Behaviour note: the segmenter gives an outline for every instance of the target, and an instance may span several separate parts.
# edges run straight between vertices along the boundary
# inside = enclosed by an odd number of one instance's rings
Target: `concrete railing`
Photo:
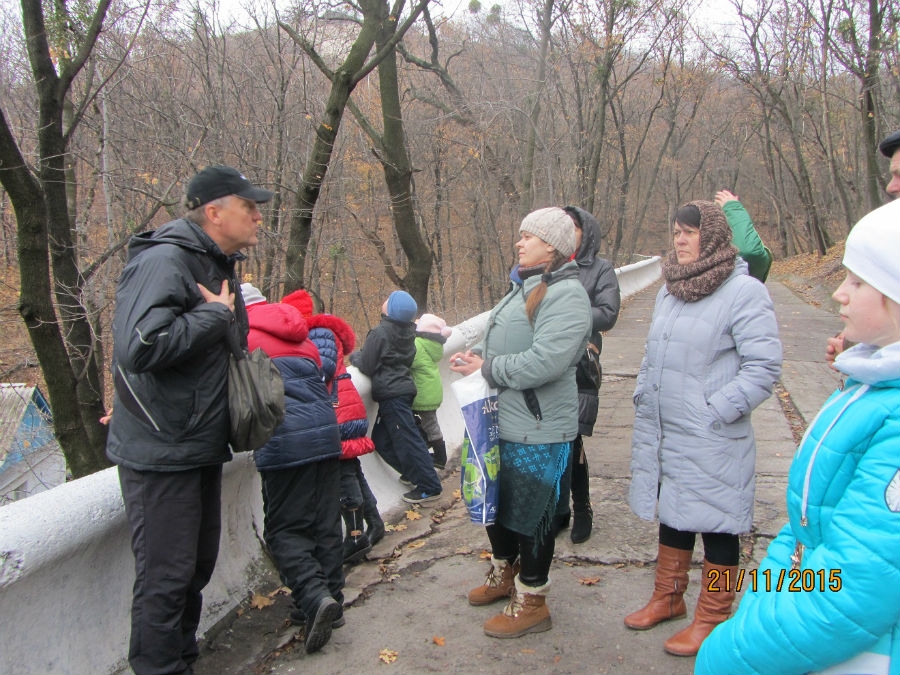
[[[0,672],[4,675],[81,675],[85,673],[113,674],[127,668],[126,656],[129,639],[131,592],[134,574],[129,532],[115,467],[71,482],[0,508],[0,633],[4,645],[0,653]],[[222,536],[218,561],[213,578],[204,592],[205,607],[199,633],[203,634],[245,598],[265,564],[262,542],[263,517],[260,483],[249,452],[225,465],[222,493]],[[362,458],[365,473],[384,513],[399,507],[404,489],[396,479],[398,475],[373,453]],[[458,449],[463,437],[462,419],[450,386],[451,376],[445,360],[441,365],[446,395],[437,415],[449,448]],[[617,270],[623,298],[649,285],[661,276],[658,257]],[[445,346],[445,355],[464,350],[481,339],[488,315],[484,313],[455,326]],[[372,422],[375,412],[368,379],[350,367],[353,380],[367,405]]]

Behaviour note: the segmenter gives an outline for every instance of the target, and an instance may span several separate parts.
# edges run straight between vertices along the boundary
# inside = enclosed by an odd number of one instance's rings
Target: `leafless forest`
[[[104,428],[95,422],[104,408],[110,304],[129,236],[180,215],[183,185],[196,170],[209,163],[229,163],[277,195],[264,211],[264,237],[242,266],[241,274],[273,299],[303,285],[315,295],[322,309],[348,318],[361,338],[377,320],[382,297],[399,286],[411,291],[424,309],[455,322],[489,307],[505,289],[519,219],[532,208],[575,203],[593,211],[605,229],[603,253],[618,265],[666,250],[670,215],[679,203],[729,188],[739,194],[777,257],[827,249],[860,216],[883,201],[887,161],[874,152],[879,138],[900,126],[900,4],[895,0],[721,0],[714,11],[695,0],[512,0],[489,8],[473,0],[449,17],[437,0],[269,3],[250,0],[238,11],[195,0],[0,0],[0,215],[3,264],[2,325],[5,336],[21,329],[39,362],[57,433],[75,476],[103,467]],[[15,352],[0,357],[0,380],[18,381],[24,360]]]

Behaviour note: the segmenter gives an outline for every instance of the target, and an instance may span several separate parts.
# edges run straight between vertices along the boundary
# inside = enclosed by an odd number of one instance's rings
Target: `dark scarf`
[[[668,292],[686,302],[695,302],[710,295],[730,276],[734,269],[737,250],[731,243],[732,233],[728,225],[723,211],[715,203],[706,201],[690,202],[700,210],[700,256],[696,261],[686,264],[679,264],[674,250],[669,253],[663,267],[663,272]]]
[[[523,281],[528,278],[541,274],[547,269],[547,263],[541,263],[541,264],[529,267],[519,266],[517,269],[518,277]]]

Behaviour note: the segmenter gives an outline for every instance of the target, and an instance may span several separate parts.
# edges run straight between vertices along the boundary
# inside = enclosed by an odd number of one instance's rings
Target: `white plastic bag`
[[[498,417],[497,412],[497,390],[490,387],[480,372],[477,371],[451,384],[462,412],[466,429],[461,452],[461,492],[472,522],[487,526],[494,523],[499,502],[499,474],[500,466]]]

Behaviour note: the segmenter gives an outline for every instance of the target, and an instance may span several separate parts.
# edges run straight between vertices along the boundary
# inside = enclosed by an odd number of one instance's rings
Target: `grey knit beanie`
[[[251,284],[246,282],[241,284],[241,292],[245,306],[250,306],[256,304],[267,302],[266,299],[258,289]]]
[[[520,233],[524,231],[531,233],[552,246],[565,257],[569,258],[574,254],[576,245],[575,232],[575,225],[572,218],[566,211],[559,207],[546,207],[534,211],[525,216],[519,228]]]

